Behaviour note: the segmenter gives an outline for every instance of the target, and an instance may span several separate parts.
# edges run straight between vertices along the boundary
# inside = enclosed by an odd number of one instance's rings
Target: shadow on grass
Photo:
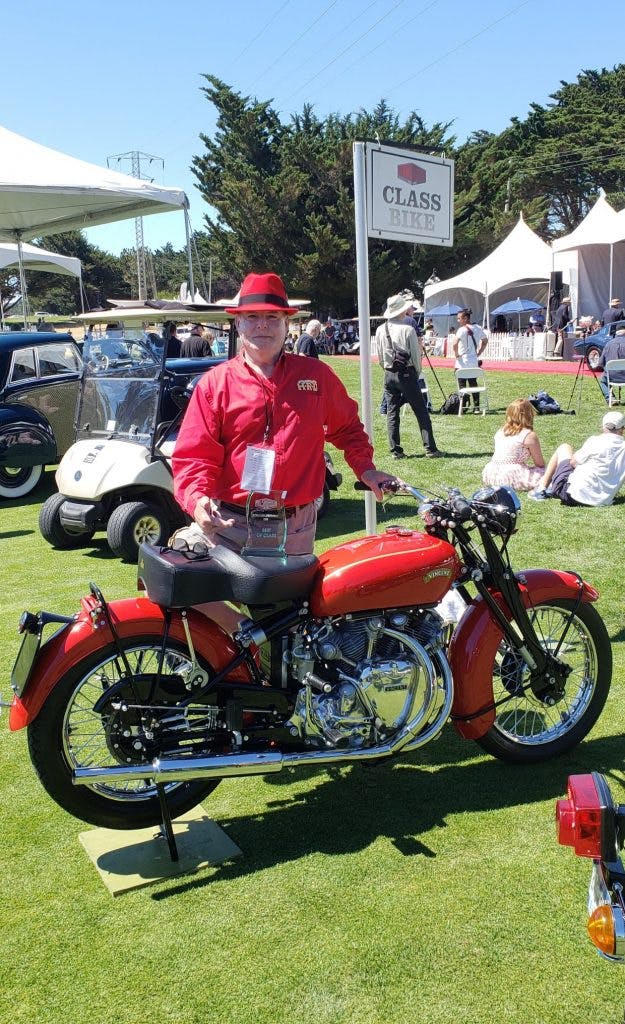
[[[11,531],[0,532],[0,540],[8,539],[12,539],[20,537],[32,536],[36,532],[32,530],[15,530]]]
[[[407,856],[436,857],[436,850],[418,837],[434,829],[446,827],[446,820],[450,815],[489,811],[553,800],[565,794],[568,775],[598,770],[612,775],[623,768],[624,748],[622,735],[588,741],[568,755],[550,762],[522,768],[487,758],[478,750],[472,763],[444,764],[435,772],[409,758],[380,765],[300,771],[299,777],[321,777],[316,789],[267,802],[257,815],[228,818],[219,822],[244,852],[243,860],[221,866],[211,876],[176,885],[151,895],[155,901],[220,880],[240,877],[320,852],[334,856],[362,851],[381,836],[387,836],[398,851]],[[269,776],[266,781],[291,783],[292,774]]]

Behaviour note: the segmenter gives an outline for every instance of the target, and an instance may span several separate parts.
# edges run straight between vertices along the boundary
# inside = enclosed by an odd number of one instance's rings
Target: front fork
[[[521,588],[527,581],[522,574],[515,575],[507,566],[495,582],[504,602],[504,608],[494,597],[484,578],[484,572],[478,568],[472,569],[471,578],[478,592],[488,606],[493,617],[500,627],[509,645],[526,663],[530,671],[529,686],[536,698],[547,703],[553,703],[563,696],[565,682],[572,669],[558,659],[559,652],[583,598],[583,583],[581,577],[577,577],[579,583],[575,603],[554,651],[547,651],[541,642],[543,638],[538,637],[528,609],[523,601]],[[501,556],[490,535],[486,534],[483,539],[488,565],[501,563]]]

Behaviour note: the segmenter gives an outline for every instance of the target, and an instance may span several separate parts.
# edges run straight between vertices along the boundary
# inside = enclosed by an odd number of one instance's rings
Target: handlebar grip
[[[471,518],[472,510],[471,505],[463,496],[455,496],[449,501],[454,514],[460,522],[464,522]]]
[[[392,481],[382,481],[379,485],[381,490],[393,494],[397,493],[398,488],[398,484]],[[358,490],[369,491],[372,489],[361,481],[356,481],[354,484],[354,489]]]

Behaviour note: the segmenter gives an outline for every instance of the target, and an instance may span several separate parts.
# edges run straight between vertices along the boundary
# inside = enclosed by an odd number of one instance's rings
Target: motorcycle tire
[[[528,686],[529,670],[524,661],[503,642],[500,648],[493,678],[494,701],[504,701],[498,708],[495,722],[484,736],[477,740],[479,745],[494,756],[511,763],[531,764],[561,755],[578,745],[595,724],[606,702],[612,675],[612,654],[610,641],[603,619],[592,605],[565,599],[554,599],[534,606],[530,613],[537,634],[544,648],[555,652],[572,612],[573,618],[557,656],[572,668],[565,682],[563,696],[551,706],[537,698]]]
[[[95,826],[125,830],[158,825],[162,819],[156,787],[150,777],[137,781],[99,783],[89,786],[73,785],[72,770],[77,767],[114,767],[133,758],[113,753],[113,739],[106,734],[103,717],[92,709],[109,687],[120,681],[123,675],[117,646],[110,644],[76,664],[55,686],[38,715],[28,728],[28,743],[31,760],[42,784],[53,800],[72,815]],[[170,782],[165,787],[171,818],[182,815],[205,799],[219,784],[219,779]],[[162,643],[161,632],[119,640],[132,668],[138,673],[155,672]],[[166,650],[162,673],[178,677],[189,664],[187,649],[176,641],[169,641]],[[148,757],[139,758],[144,762],[160,755],[155,748]],[[182,683],[180,697],[189,695]]]

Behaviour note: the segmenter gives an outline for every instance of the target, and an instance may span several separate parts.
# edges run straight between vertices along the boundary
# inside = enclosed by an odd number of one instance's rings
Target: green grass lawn
[[[76,838],[87,827],[55,807],[38,784],[27,757],[25,735],[0,730],[1,833],[0,838],[0,1021],[15,1024],[141,1024],[145,1022],[285,1024],[561,1024],[622,1021],[624,970],[600,960],[585,937],[585,905],[589,865],[555,843],[553,802],[564,793],[569,772],[606,771],[622,801],[625,706],[623,687],[625,616],[619,548],[625,499],[606,509],[565,508],[556,502],[533,503],[524,495],[519,531],[510,544],[515,567],[575,568],[601,590],[599,605],[614,645],[614,680],[607,707],[590,737],[573,753],[557,761],[525,769],[497,762],[447,726],[438,742],[393,764],[225,781],[204,806],[244,851],[239,862],[112,900]],[[23,608],[74,612],[91,579],[111,598],[135,593],[135,570],[111,557],[103,537],[79,552],[55,552],[44,543],[36,527],[40,504],[54,488],[50,470],[42,487],[26,502],[4,503],[0,509],[0,686],[6,698],[10,668],[18,647],[15,625]],[[397,465],[389,459],[384,417],[374,415],[377,464],[424,489],[454,485],[469,493],[477,488],[507,402],[543,387],[567,406],[573,377],[488,372],[492,413],[485,417],[434,417],[436,441],[450,458],[426,461],[411,411],[402,417],[402,442],[411,458]],[[563,439],[577,446],[597,428],[606,406],[593,380],[586,380],[578,416],[541,417],[535,422],[546,456]],[[345,480],[317,534],[319,550],[364,530],[363,493],[353,491],[351,473],[336,453]],[[404,498],[379,509],[379,524],[413,519]],[[359,364],[338,358],[331,361],[355,396],[359,390]],[[451,370],[436,371],[445,389],[452,390]],[[382,380],[376,365],[373,371],[376,411]],[[437,408],[442,400],[429,372],[430,389]]]

